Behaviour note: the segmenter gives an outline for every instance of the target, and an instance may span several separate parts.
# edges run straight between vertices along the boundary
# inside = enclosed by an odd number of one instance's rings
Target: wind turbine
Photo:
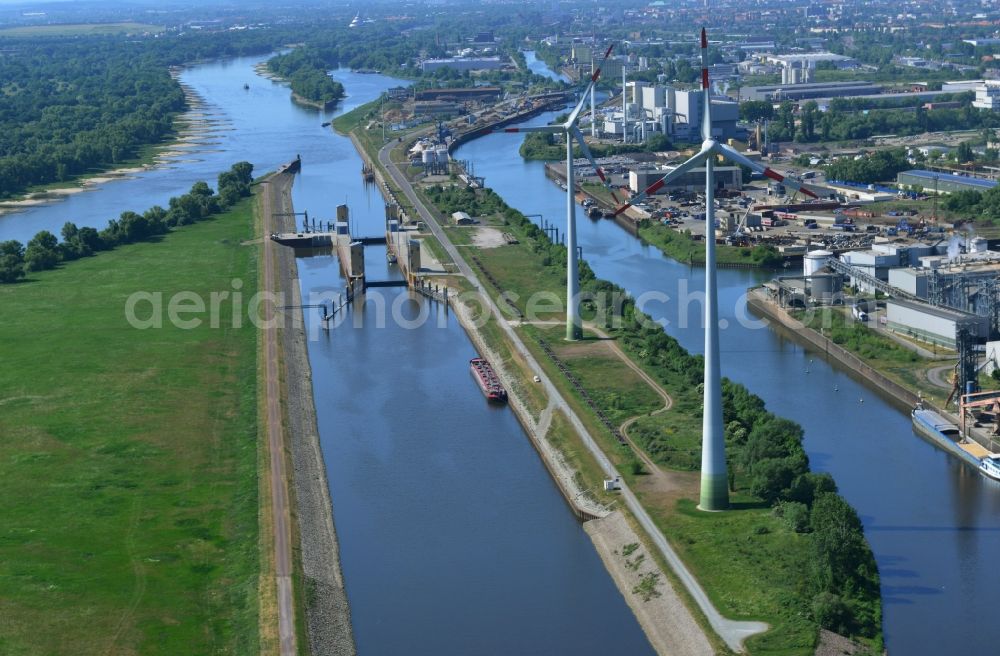
[[[577,125],[577,121],[590,92],[597,83],[604,63],[610,55],[615,44],[611,44],[607,49],[599,67],[594,70],[588,85],[582,94],[578,103],[564,123],[554,125],[507,128],[495,130],[509,133],[532,132],[564,135],[566,144],[567,223],[566,230],[567,266],[566,339],[572,341],[582,338],[582,326],[579,316],[579,284],[575,221],[575,177],[573,151],[574,138],[579,144],[581,149],[605,187],[610,191],[616,203],[619,202],[602,169],[598,166]]]
[[[617,210],[618,214],[699,165],[704,165],[706,175],[705,302],[704,307],[705,349],[703,428],[700,509],[707,511],[726,510],[729,505],[724,436],[719,347],[719,333],[715,243],[715,204],[714,200],[715,182],[714,165],[717,156],[747,167],[813,198],[818,196],[799,181],[782,175],[751,160],[727,145],[716,141],[712,136],[711,105],[711,89],[708,70],[708,42],[704,27],[701,32],[702,92],[703,107],[701,128],[703,143],[699,152],[650,185]]]

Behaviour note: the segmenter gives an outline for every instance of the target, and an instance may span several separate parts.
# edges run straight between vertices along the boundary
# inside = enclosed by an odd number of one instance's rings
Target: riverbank
[[[162,167],[183,160],[190,150],[200,145],[205,145],[206,139],[214,138],[220,122],[208,119],[204,112],[209,108],[192,88],[180,83],[187,105],[187,110],[177,116],[174,121],[174,132],[161,143],[142,146],[138,156],[115,168],[75,177],[64,182],[54,183],[29,191],[14,199],[0,201],[0,216],[24,211],[37,207],[59,202],[72,195],[95,190],[105,183],[132,178],[144,172]],[[176,80],[180,74],[175,70],[171,74]]]
[[[292,100],[296,103],[302,106],[314,108],[323,111],[328,111],[334,108],[340,100],[337,99],[325,102],[310,100],[292,91],[290,92]]]
[[[918,404],[935,411],[960,426],[960,417],[942,406],[931,401],[925,396],[902,385],[874,367],[854,353],[835,343],[828,337],[803,324],[785,310],[769,299],[762,288],[754,288],[747,294],[747,307],[758,315],[776,321],[783,333],[801,343],[818,349],[853,374],[870,389],[889,401],[896,407],[908,413]],[[995,451],[997,445],[985,432],[972,429],[969,435],[979,446],[989,452]]]
[[[342,572],[332,504],[319,437],[312,387],[312,377],[306,346],[306,339],[301,310],[301,295],[294,249],[279,247],[277,251],[277,274],[282,296],[293,309],[285,314],[280,333],[281,354],[284,365],[282,402],[287,427],[294,495],[294,517],[301,554],[296,567],[302,571],[296,598],[304,607],[310,653],[319,655],[352,656],[356,653],[348,603]],[[278,173],[270,178],[273,207],[269,209],[279,231],[295,231],[291,192],[294,175]]]

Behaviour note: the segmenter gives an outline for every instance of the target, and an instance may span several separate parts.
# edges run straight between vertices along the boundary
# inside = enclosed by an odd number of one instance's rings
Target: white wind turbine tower
[[[729,507],[722,406],[719,349],[719,332],[714,229],[715,223],[715,180],[714,167],[717,156],[749,168],[814,198],[817,196],[797,180],[782,175],[751,160],[727,145],[712,138],[711,95],[708,69],[707,38],[704,27],[701,32],[702,83],[703,103],[701,129],[703,141],[700,151],[639,193],[616,212],[619,213],[701,164],[706,170],[705,206],[706,210],[705,302],[704,306],[705,350],[703,432],[700,509],[707,511],[725,510]]]
[[[566,227],[567,269],[566,333],[566,340],[576,340],[582,338],[582,325],[579,315],[579,283],[575,220],[575,174],[573,160],[573,144],[574,138],[579,144],[581,149],[603,183],[611,192],[617,204],[618,201],[603,171],[597,164],[576,123],[590,92],[596,84],[602,71],[600,66],[593,71],[589,84],[582,94],[578,103],[564,123],[553,125],[499,129],[495,131],[514,133],[523,132],[534,132],[564,135],[566,144],[567,223]],[[607,48],[601,63],[602,67],[613,49],[613,44]]]

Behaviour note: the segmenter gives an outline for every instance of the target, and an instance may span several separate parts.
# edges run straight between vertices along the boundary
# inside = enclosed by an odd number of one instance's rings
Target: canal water
[[[399,302],[402,318],[424,311],[430,319],[409,331],[388,320],[383,329],[317,331],[315,315],[307,315],[317,408],[360,653],[651,653],[648,645],[579,526],[574,521],[509,411],[486,406],[468,374],[466,360],[474,354],[460,328],[433,303]],[[995,653],[1000,631],[989,615],[1000,601],[1000,580],[991,557],[1000,552],[1000,488],[913,435],[908,416],[840,370],[771,329],[749,326],[742,293],[765,276],[756,272],[724,270],[719,274],[724,373],[763,397],[772,410],[800,422],[806,429],[806,447],[815,470],[830,471],[863,519],[882,574],[887,644],[894,654]],[[335,205],[347,201],[363,235],[382,231],[382,198],[360,184],[360,163],[350,143],[319,126],[338,112],[369,100],[398,81],[382,76],[335,72],[350,94],[340,109],[328,114],[292,105],[285,87],[255,76],[251,68],[260,58],[240,58],[188,69],[182,76],[205,100],[211,131],[177,162],[70,197],[65,201],[0,218],[0,238],[26,241],[41,228],[57,233],[66,220],[99,228],[126,209],[139,211],[187,191],[196,180],[211,180],[237,160],[250,160],[260,174],[301,153],[305,165],[294,189],[296,207],[320,219],[332,218]],[[599,275],[623,286],[636,296],[658,291],[672,300],[647,302],[644,307],[692,352],[701,352],[700,306],[687,293],[702,288],[702,272],[669,260],[608,221],[593,221],[578,213],[578,233],[584,256]],[[462,146],[460,158],[474,160],[477,174],[517,209],[561,222],[565,212],[565,194],[544,176],[541,164],[521,161],[518,137],[497,133]],[[300,259],[303,293],[344,286],[332,258]],[[396,275],[379,252],[371,251],[368,267]],[[533,118],[531,124],[545,124],[554,114]],[[397,296],[386,293],[389,312]]]
[[[555,72],[543,61],[537,58],[535,51],[525,51],[524,54],[527,66],[534,73],[555,81],[568,82],[569,78],[565,74]]]
[[[320,329],[316,310],[305,311],[317,412],[358,651],[362,654],[653,654],[645,635],[509,409],[488,405],[469,372],[468,361],[476,353],[457,321],[440,306],[399,289],[385,289],[385,325],[380,324],[379,300],[347,314],[351,321],[328,332]],[[380,194],[362,183],[360,160],[349,140],[320,125],[402,82],[383,76],[334,71],[349,96],[329,114],[291,104],[288,88],[253,74],[259,56],[190,67],[181,77],[204,100],[211,130],[178,161],[55,203],[0,218],[0,239],[28,240],[41,228],[58,233],[65,221],[99,228],[126,209],[140,211],[187,191],[196,180],[210,181],[240,159],[251,161],[259,175],[300,154],[304,164],[293,190],[295,208],[319,220],[333,219],[336,204],[348,203],[357,234],[382,235],[384,207]],[[324,256],[299,259],[303,297],[344,287],[335,258]],[[398,278],[398,271],[386,262],[384,248],[370,248],[366,254],[372,278]]]
[[[842,492],[860,513],[881,571],[884,606],[884,629],[890,654],[997,653],[1000,629],[989,617],[1000,602],[1000,577],[993,562],[1000,551],[1000,484],[979,475],[913,434],[909,416],[815,352],[762,325],[746,312],[744,290],[770,276],[759,271],[719,270],[722,374],[742,383],[765,400],[770,409],[805,426],[805,446],[814,469],[833,473]],[[578,242],[585,258],[599,277],[618,283],[644,303],[644,308],[691,352],[703,352],[701,306],[696,294],[703,289],[703,270],[679,264],[636,239],[612,221],[589,219],[577,208]],[[471,161],[488,186],[526,215],[541,214],[549,223],[565,224],[565,192],[544,176],[543,163],[520,160],[518,135],[493,134],[463,145],[457,156]],[[533,118],[525,124],[538,125],[552,121],[556,111]],[[653,293],[669,296],[668,302],[649,297]]]

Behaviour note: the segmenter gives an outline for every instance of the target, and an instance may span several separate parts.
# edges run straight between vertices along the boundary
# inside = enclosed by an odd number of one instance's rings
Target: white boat
[[[981,473],[996,480],[1000,480],[1000,454],[992,454],[981,459],[979,467]]]

